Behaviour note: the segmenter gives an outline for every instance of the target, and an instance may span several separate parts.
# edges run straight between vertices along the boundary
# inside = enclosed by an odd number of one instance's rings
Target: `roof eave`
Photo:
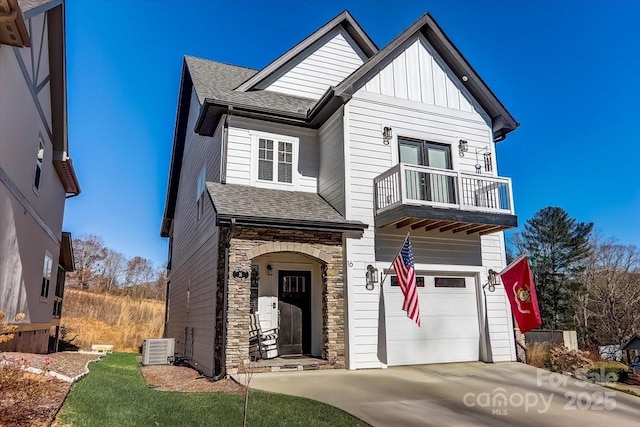
[[[176,116],[176,123],[172,147],[172,151],[167,189],[167,194],[165,202],[165,208],[160,233],[161,237],[169,237],[170,228],[170,224],[174,214],[183,155],[184,153],[184,141],[188,119],[188,113],[192,83],[191,78],[187,70],[187,64],[183,58],[180,87]]]
[[[0,44],[4,44],[21,48],[31,46],[31,40],[26,26],[25,19],[26,18],[16,0],[8,0],[9,11],[0,14],[0,24],[3,24],[0,28]],[[17,37],[11,38],[10,33]]]
[[[231,220],[235,218],[235,224],[239,226],[245,226],[300,230],[332,232],[362,232],[368,227],[366,224],[358,222],[347,222],[343,223],[328,221],[303,221],[295,219],[254,217],[246,217],[229,214],[218,214],[216,218],[216,225],[221,226],[227,226],[231,224]]]
[[[67,157],[63,153],[61,157],[53,160],[54,167],[62,183],[66,193],[75,196],[79,195],[81,191],[80,185],[71,158]],[[60,156],[56,151],[56,157]]]
[[[72,242],[72,237],[70,232],[62,232],[62,237],[60,249],[61,254],[61,258],[60,263],[66,272],[71,272],[75,270],[74,258],[74,254]]]
[[[429,13],[424,16],[426,23],[420,29],[430,43],[438,53],[452,69],[456,75],[478,101],[485,110],[492,117],[494,137],[499,140],[505,139],[506,135],[517,128],[519,124],[498,98],[453,43]],[[462,76],[466,76],[468,80],[465,82]]]
[[[308,113],[296,113],[267,108],[251,106],[246,104],[224,101],[208,98],[207,97],[196,121],[195,132],[201,135],[211,136],[215,130],[218,121],[222,114],[227,114],[253,118],[300,126],[308,126]]]

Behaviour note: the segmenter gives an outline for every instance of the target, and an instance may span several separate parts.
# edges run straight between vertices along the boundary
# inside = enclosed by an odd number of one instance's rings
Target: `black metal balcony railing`
[[[401,205],[418,205],[505,214],[514,214],[511,180],[509,178],[485,176],[481,175],[400,163],[374,179],[376,214]]]

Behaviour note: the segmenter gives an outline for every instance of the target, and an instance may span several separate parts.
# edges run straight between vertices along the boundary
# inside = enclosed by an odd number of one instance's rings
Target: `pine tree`
[[[585,266],[585,262],[591,251],[589,240],[593,227],[593,223],[581,223],[570,217],[566,211],[558,207],[546,207],[538,212],[526,222],[523,232],[515,236],[514,245],[522,252],[527,254],[533,272],[541,315],[544,329],[558,329],[562,330],[575,328],[575,315],[576,299],[583,286],[578,279]]]

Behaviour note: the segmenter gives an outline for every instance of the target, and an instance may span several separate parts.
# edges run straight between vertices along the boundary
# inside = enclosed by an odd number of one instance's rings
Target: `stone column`
[[[323,285],[323,357],[337,368],[345,368],[345,354],[344,289],[342,256],[341,247],[335,248],[324,246],[323,249],[332,255],[332,259],[322,267]]]
[[[253,246],[251,242],[233,238],[230,243],[229,258],[229,270],[227,303],[228,301],[226,352],[226,369],[228,374],[236,374],[242,368],[244,361],[249,360],[249,325],[250,303],[250,283],[251,261],[246,256],[246,252]],[[233,271],[242,271],[248,273],[248,278],[233,278]]]

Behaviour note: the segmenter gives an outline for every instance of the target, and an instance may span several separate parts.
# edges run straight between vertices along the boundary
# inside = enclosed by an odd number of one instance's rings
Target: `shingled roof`
[[[228,224],[233,217],[238,225],[247,225],[325,231],[362,231],[368,226],[358,221],[347,221],[330,205],[316,193],[270,189],[233,184],[223,184],[215,182],[207,182],[207,188],[217,214],[218,225]]]
[[[306,116],[309,109],[315,105],[316,101],[312,99],[288,95],[270,91],[253,91],[243,92],[234,90],[237,86],[257,73],[257,70],[199,58],[191,56],[185,56],[185,62],[191,77],[199,101],[202,106],[207,102],[217,102],[223,104],[241,106],[249,108],[269,109]]]

